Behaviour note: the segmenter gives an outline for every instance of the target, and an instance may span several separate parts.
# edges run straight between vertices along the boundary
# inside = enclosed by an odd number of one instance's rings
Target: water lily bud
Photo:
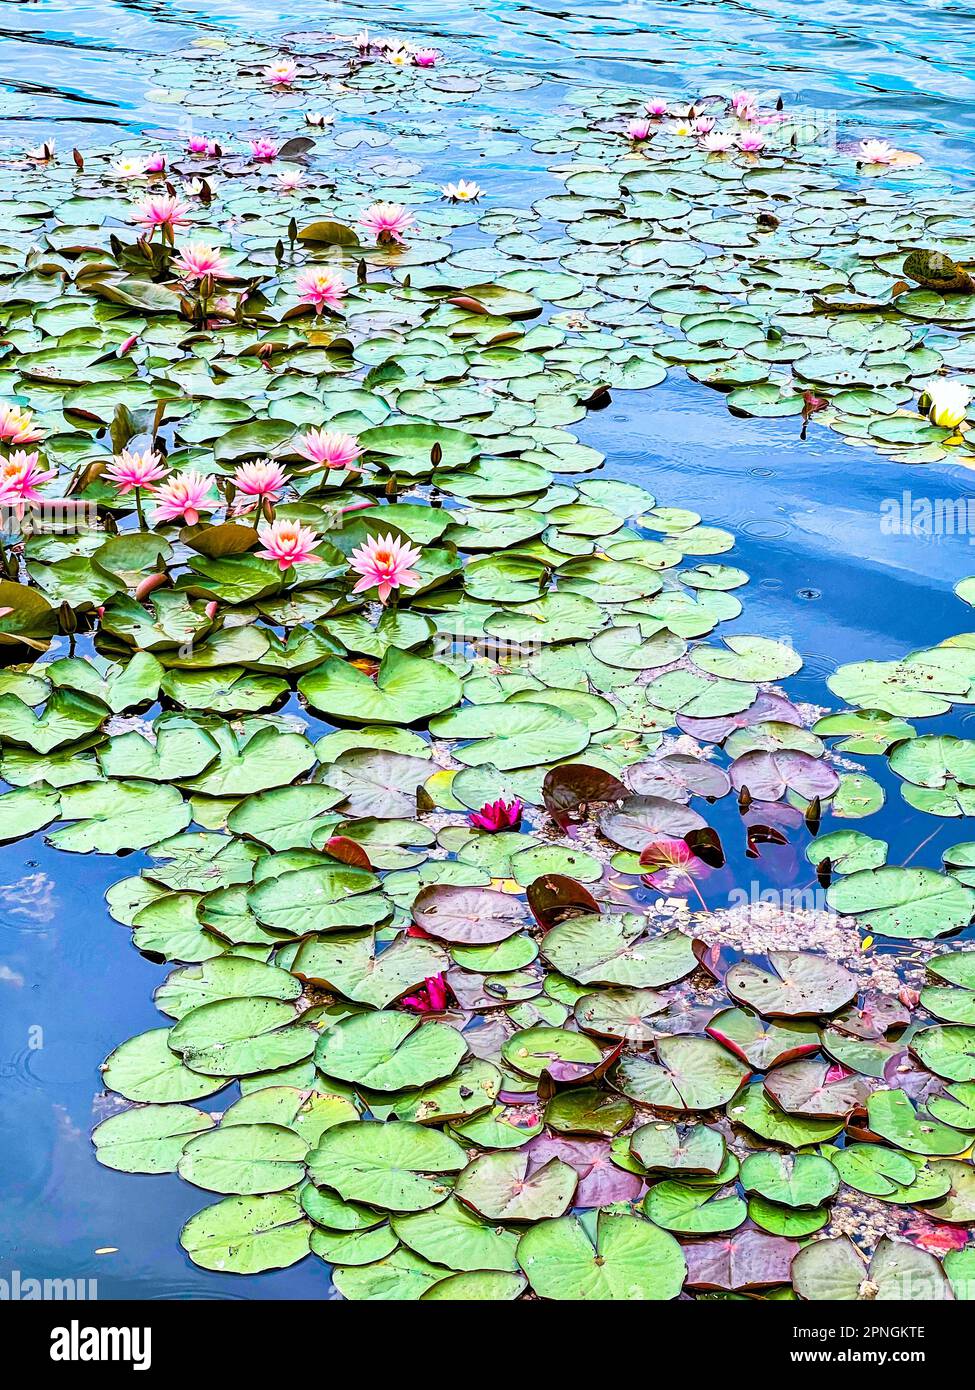
[[[74,634],[78,629],[77,615],[69,602],[66,600],[60,604],[58,611],[58,619],[61,632],[68,634]]]
[[[965,420],[971,397],[971,390],[960,380],[945,380],[932,383],[921,398],[921,408],[925,410],[929,418],[935,425],[946,428],[954,428]]]
[[[905,1008],[912,1010],[916,1008],[920,1001],[920,995],[918,991],[903,985],[898,993],[898,998]]]

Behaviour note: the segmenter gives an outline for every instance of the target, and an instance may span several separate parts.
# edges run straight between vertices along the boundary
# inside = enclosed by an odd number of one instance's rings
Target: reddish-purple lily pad
[[[694,718],[678,714],[676,723],[682,731],[704,742],[721,743],[735,730],[768,721],[788,723],[800,726],[802,722],[799,712],[790,701],[781,696],[762,692],[745,710],[735,714],[710,718]]]
[[[621,808],[608,809],[601,815],[599,825],[603,835],[621,848],[640,852],[651,842],[669,838],[680,838],[691,831],[705,828],[706,822],[698,813],[687,807],[661,797],[635,796],[624,802]]]
[[[844,967],[822,956],[798,952],[782,951],[769,953],[769,968],[745,962],[731,968],[725,978],[725,988],[734,999],[753,1008],[766,1017],[811,1018],[836,1012],[855,998],[858,988],[856,978]]]
[[[774,752],[757,750],[744,754],[733,762],[730,769],[731,782],[737,792],[746,787],[752,798],[776,802],[791,790],[806,800],[831,796],[839,785],[839,776],[833,767],[808,753],[789,749]]]
[[[488,944],[505,940],[527,925],[524,907],[516,897],[488,888],[434,884],[422,890],[414,902],[412,912],[414,922],[431,936],[447,942],[466,944]]]
[[[800,1249],[799,1242],[747,1229],[726,1236],[688,1244],[683,1248],[688,1268],[686,1285],[690,1288],[738,1292],[767,1288],[790,1283],[792,1261]]]
[[[777,1068],[765,1077],[765,1090],[785,1113],[808,1117],[830,1117],[843,1118],[864,1106],[871,1089],[870,1083],[863,1077],[837,1064],[800,1059]]]
[[[656,796],[685,805],[693,795],[714,798],[723,797],[730,789],[730,781],[727,773],[715,764],[699,758],[677,754],[672,754],[629,766],[625,775],[634,794],[641,796]]]
[[[576,1139],[542,1134],[532,1140],[526,1148],[533,1174],[538,1167],[556,1159],[571,1166],[578,1175],[579,1183],[575,1198],[575,1205],[583,1207],[603,1207],[619,1202],[636,1201],[643,1189],[643,1179],[638,1175],[623,1170],[612,1161],[612,1151],[608,1141]]]

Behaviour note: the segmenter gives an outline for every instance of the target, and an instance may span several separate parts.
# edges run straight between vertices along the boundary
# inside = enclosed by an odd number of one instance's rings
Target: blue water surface
[[[975,12],[961,0],[805,0],[662,0],[551,5],[544,0],[403,0],[383,6],[287,0],[278,8],[236,0],[7,0],[0,13],[0,145],[18,149],[53,132],[62,148],[104,142],[160,122],[146,92],[145,54],[179,53],[201,37],[237,34],[269,38],[312,27],[350,33],[363,26],[469,52],[483,61],[536,73],[543,83],[518,98],[546,110],[557,98],[559,84],[627,83],[649,95],[688,96],[730,83],[784,94],[787,102],[830,113],[838,138],[881,137],[924,154],[928,167],[964,187],[975,164]],[[161,1022],[150,997],[164,973],[133,949],[129,931],[109,919],[102,896],[110,884],[147,861],[57,854],[39,837],[0,848],[0,1171],[4,1173],[0,1276],[97,1279],[100,1297],[329,1297],[328,1269],[312,1258],[291,1270],[247,1279],[204,1273],[186,1260],[175,1239],[185,1219],[213,1199],[176,1178],[122,1175],[95,1164],[88,1134],[98,1118],[99,1062],[123,1040]],[[791,641],[804,657],[805,669],[790,687],[802,700],[835,704],[823,682],[842,661],[894,658],[970,625],[951,585],[975,569],[968,538],[891,535],[880,526],[883,506],[903,495],[953,498],[975,494],[972,475],[957,467],[905,468],[815,427],[803,443],[796,420],[733,420],[720,396],[674,373],[654,392],[624,392],[576,428],[581,439],[607,454],[606,474],[643,483],[665,504],[690,507],[737,536],[730,560],[749,572],[741,630]],[[512,155],[473,172],[510,207],[537,198],[544,156],[532,156],[512,145]],[[869,830],[890,840],[892,863],[914,850],[895,789]],[[966,836],[957,822],[946,822],[915,862],[937,865],[941,848]]]

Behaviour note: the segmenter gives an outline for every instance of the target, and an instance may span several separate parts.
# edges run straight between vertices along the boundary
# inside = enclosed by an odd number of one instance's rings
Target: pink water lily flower
[[[645,103],[645,110],[647,115],[655,119],[660,119],[666,116],[668,112],[668,104],[666,100],[662,98],[654,98]]]
[[[715,118],[708,115],[696,117],[693,123],[693,129],[696,134],[701,135],[705,135],[709,133],[714,129],[715,123]]]
[[[469,812],[468,821],[472,827],[491,833],[518,828],[521,822],[523,804],[519,799],[509,803],[501,798],[492,803],[487,803],[477,812]]]
[[[233,474],[233,483],[240,496],[235,500],[234,511],[238,515],[265,501],[273,505],[277,502],[286,485],[286,476],[282,465],[265,458],[238,465]]]
[[[140,202],[134,211],[132,219],[134,223],[148,231],[150,239],[157,228],[172,236],[176,230],[190,224],[190,208],[171,195],[154,195]]]
[[[759,99],[757,93],[745,90],[741,90],[733,94],[730,100],[731,109],[738,118],[744,120],[751,120],[756,113]]]
[[[182,518],[187,525],[194,526],[198,521],[201,510],[213,510],[216,504],[212,489],[212,479],[194,470],[187,470],[169,478],[155,492],[156,506],[153,513],[153,523],[158,523]]]
[[[857,159],[862,163],[890,165],[896,158],[897,152],[888,142],[874,139],[863,139],[858,145]]]
[[[361,576],[353,589],[353,593],[363,592],[377,586],[380,602],[385,604],[393,589],[403,586],[416,586],[421,582],[420,576],[409,567],[421,559],[421,551],[387,533],[387,536],[372,536],[360,547],[352,552],[350,559],[351,568]]]
[[[160,152],[154,152],[146,158],[145,167],[146,173],[153,174],[158,174],[164,172],[166,168],[166,160],[164,155]]]
[[[39,457],[37,451],[16,450],[10,457],[0,461],[0,486],[7,501],[13,499],[22,503],[42,500],[41,495],[37,490],[39,486],[54,479],[58,473],[56,469],[45,472],[39,463]]]
[[[119,495],[125,495],[134,489],[143,489],[159,481],[167,475],[167,469],[162,466],[161,455],[150,449],[140,452],[125,449],[114,456],[113,461],[104,471],[103,476],[115,484]]]
[[[401,1000],[404,1007],[419,1013],[442,1013],[448,1008],[450,999],[450,990],[444,975],[440,974],[425,978],[423,987]]]
[[[276,177],[277,188],[281,192],[293,192],[300,188],[305,182],[304,170],[298,169],[279,172]]]
[[[320,538],[314,530],[293,520],[278,518],[271,524],[260,528],[259,532],[264,548],[255,552],[259,557],[276,562],[281,571],[303,563],[321,563],[320,557],[313,553],[315,545],[319,543]]]
[[[296,278],[296,287],[300,301],[312,305],[318,315],[326,307],[337,310],[347,291],[347,285],[341,276],[327,267],[316,267],[300,270]]]
[[[347,433],[322,430],[310,430],[297,441],[297,451],[312,462],[330,468],[350,468],[356,466],[356,461],[364,452],[355,436]]]
[[[42,431],[33,424],[33,412],[0,401],[0,442],[17,445],[39,442],[43,437]]]
[[[638,118],[629,122],[626,131],[627,138],[635,142],[641,142],[649,139],[652,133],[652,126],[650,120]]]
[[[417,66],[423,68],[430,68],[434,67],[442,55],[438,50],[431,48],[417,48],[413,54],[413,63]]]
[[[187,141],[187,150],[190,154],[209,156],[217,152],[218,147],[215,141],[208,137],[196,135],[190,135]]]
[[[264,81],[273,86],[287,87],[291,85],[296,79],[298,72],[297,64],[293,60],[282,58],[271,63],[264,69],[262,74]]]
[[[274,141],[265,137],[258,137],[250,140],[251,157],[256,161],[267,162],[274,160],[279,152],[279,147]]]
[[[701,140],[701,146],[710,154],[720,154],[728,151],[735,147],[736,139],[735,134],[715,130],[704,135]]]
[[[403,205],[394,203],[376,202],[367,209],[359,219],[359,224],[372,233],[379,244],[400,243],[404,242],[404,233],[413,226],[415,220],[412,213]]]
[[[221,252],[200,242],[186,244],[181,250],[180,257],[173,262],[172,268],[182,279],[196,283],[208,276],[214,279],[224,279],[229,277],[228,262]]]
[[[746,134],[738,138],[738,147],[742,152],[751,154],[758,153],[764,149],[766,144],[765,138],[757,134]]]

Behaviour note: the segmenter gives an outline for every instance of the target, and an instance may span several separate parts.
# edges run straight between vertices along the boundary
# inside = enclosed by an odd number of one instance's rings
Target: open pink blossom
[[[147,231],[151,237],[157,228],[171,236],[177,229],[190,224],[190,208],[171,195],[154,195],[140,202],[134,211],[132,220]]]
[[[279,172],[276,177],[276,184],[279,192],[293,192],[298,190],[305,182],[304,170],[298,169]]]
[[[270,525],[265,526],[258,531],[264,547],[256,552],[259,557],[277,562],[281,571],[303,563],[320,563],[320,557],[314,554],[314,547],[319,543],[320,537],[311,527],[304,526],[294,520],[279,518]]]
[[[354,594],[376,587],[381,603],[385,604],[393,589],[403,586],[417,586],[420,582],[420,576],[409,567],[420,559],[421,551],[387,533],[387,536],[372,536],[360,547],[352,552],[350,559],[351,568],[361,577],[352,590]]]
[[[347,291],[347,286],[341,275],[326,267],[313,267],[299,271],[296,278],[296,287],[300,301],[312,305],[318,315],[326,307],[337,311]]]
[[[693,130],[695,134],[702,135],[708,134],[714,129],[715,123],[715,118],[708,115],[704,115],[696,118],[693,123]]]
[[[162,466],[161,457],[158,453],[150,449],[140,452],[125,449],[114,456],[113,461],[105,470],[103,476],[115,484],[119,495],[125,495],[134,489],[143,489],[159,481],[167,475],[167,469]]]
[[[296,79],[298,72],[297,64],[293,60],[281,58],[271,63],[264,69],[262,74],[264,81],[273,86],[286,87],[291,85]]]
[[[738,138],[738,147],[742,152],[752,154],[761,152],[765,147],[766,143],[765,138],[757,134],[745,134]]]
[[[154,152],[146,158],[145,167],[145,172],[149,174],[159,174],[164,172],[166,168],[166,160],[164,155],[160,152]]]
[[[517,829],[520,825],[523,806],[521,800],[515,800],[509,803],[500,798],[492,803],[487,803],[477,812],[469,812],[468,821],[472,827],[491,833],[511,829]]]
[[[449,986],[443,974],[425,978],[423,986],[412,994],[403,998],[402,1003],[404,1007],[419,1013],[440,1013],[445,1011],[449,1005],[451,994]]]
[[[629,122],[626,131],[627,138],[635,142],[641,142],[650,138],[652,131],[652,126],[650,120],[638,118]]]
[[[297,451],[312,462],[330,468],[350,468],[356,466],[356,461],[364,452],[355,436],[347,433],[322,430],[310,430],[297,441]]]
[[[655,119],[660,119],[666,116],[668,111],[668,104],[666,100],[662,98],[654,98],[645,103],[645,110],[647,115]]]
[[[265,137],[258,137],[250,140],[251,157],[256,161],[267,162],[274,160],[279,152],[279,147],[274,141]]]
[[[367,209],[359,219],[359,224],[372,233],[380,245],[404,241],[404,234],[415,224],[413,214],[403,205],[394,203],[376,202]]]
[[[738,118],[744,120],[751,120],[756,113],[759,99],[757,93],[746,90],[742,90],[733,94],[730,100],[731,109]]]
[[[19,502],[33,502],[42,500],[37,488],[41,485],[54,479],[57,473],[56,469],[45,472],[39,463],[38,452],[32,451],[16,450],[11,456],[0,461],[0,488],[8,501],[12,497]]]
[[[413,64],[422,68],[430,68],[434,67],[442,55],[438,50],[431,48],[418,48],[413,53]]]
[[[180,256],[173,263],[172,268],[182,280],[197,282],[209,276],[215,279],[224,279],[229,277],[228,263],[223,254],[201,242],[187,243],[181,250]]]
[[[215,154],[217,150],[216,142],[210,138],[205,136],[191,135],[187,141],[187,150],[190,154],[209,156]]]
[[[735,147],[736,138],[733,133],[714,130],[704,135],[701,140],[701,146],[710,154],[720,154],[728,151]]]
[[[259,503],[266,501],[273,505],[278,500],[286,485],[286,476],[281,465],[266,458],[237,465],[233,475],[233,483],[239,495],[235,501],[234,510],[237,514],[250,510]]]
[[[888,142],[874,139],[865,139],[860,141],[857,154],[857,158],[861,163],[886,165],[894,162],[897,156],[897,152]]]
[[[171,477],[155,491],[156,506],[152,518],[155,524],[180,518],[191,526],[198,522],[201,510],[212,510],[217,503],[212,490],[212,479],[201,474],[195,470],[187,470]]]
[[[33,415],[31,411],[22,409],[18,406],[0,402],[0,442],[17,445],[39,442],[43,437],[42,431],[33,424]]]

